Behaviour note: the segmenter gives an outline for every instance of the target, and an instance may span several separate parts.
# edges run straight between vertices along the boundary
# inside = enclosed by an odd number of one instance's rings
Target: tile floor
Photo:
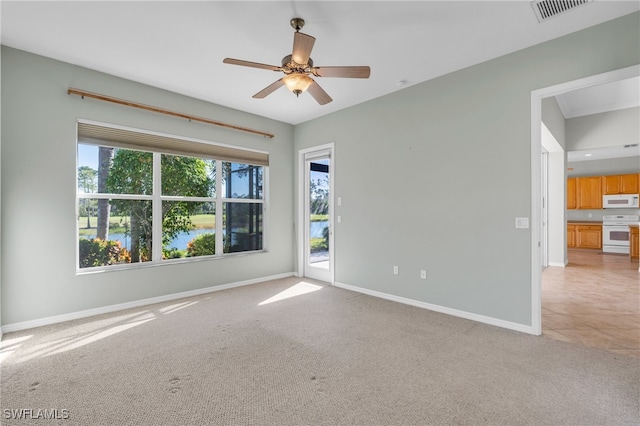
[[[542,334],[547,337],[606,349],[615,352],[640,358],[640,273],[638,269],[638,260],[630,261],[628,255],[608,254],[591,250],[571,249],[568,253],[569,264],[565,267],[549,267],[542,273]]]

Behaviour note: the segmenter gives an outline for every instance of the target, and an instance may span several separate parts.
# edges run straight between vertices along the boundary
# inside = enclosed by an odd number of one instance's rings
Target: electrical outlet
[[[427,271],[423,269],[424,270],[421,270],[420,274],[420,278],[426,280],[427,278]]]
[[[393,266],[393,273],[394,275],[398,275],[399,273],[399,267],[397,266]]]

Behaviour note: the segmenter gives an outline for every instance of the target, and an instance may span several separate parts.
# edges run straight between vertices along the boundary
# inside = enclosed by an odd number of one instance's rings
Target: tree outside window
[[[263,166],[255,166],[192,156],[184,156],[78,143],[78,202],[79,268],[100,267],[127,263],[156,262],[179,258],[188,258],[262,249]],[[223,170],[221,182],[216,181],[216,170]],[[221,247],[216,247],[217,234],[221,235]],[[161,227],[154,227],[154,218],[161,222]],[[154,179],[154,170],[158,170],[159,179]],[[221,212],[220,221],[216,221],[216,212]],[[217,194],[216,183],[222,189]]]

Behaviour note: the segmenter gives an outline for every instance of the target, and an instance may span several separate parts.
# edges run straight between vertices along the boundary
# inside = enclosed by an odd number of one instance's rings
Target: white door
[[[332,148],[304,152],[303,158],[304,184],[303,228],[304,236],[302,249],[303,253],[303,276],[327,282],[333,283],[333,221],[332,190],[333,186],[332,171]]]

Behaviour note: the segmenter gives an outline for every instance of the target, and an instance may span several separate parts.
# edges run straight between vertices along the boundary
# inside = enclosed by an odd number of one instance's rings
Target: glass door
[[[331,222],[332,212],[331,200],[332,196],[331,191],[332,184],[331,179],[331,158],[330,151],[324,150],[305,154],[305,186],[304,225],[305,233],[304,244],[305,260],[304,276],[332,283],[332,266],[333,226]]]

